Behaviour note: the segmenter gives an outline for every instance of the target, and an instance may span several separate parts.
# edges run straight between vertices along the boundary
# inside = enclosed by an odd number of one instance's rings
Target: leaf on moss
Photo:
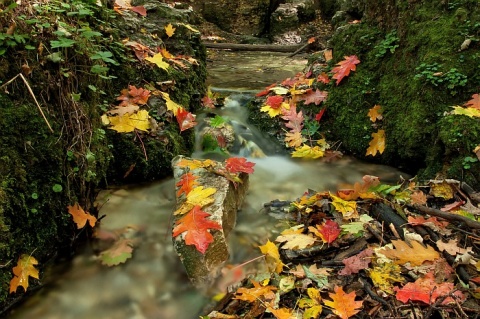
[[[146,131],[151,128],[148,111],[144,110],[141,110],[136,113],[132,114],[127,113],[121,116],[109,116],[108,119],[111,125],[109,128],[121,133],[133,132],[136,129]]]
[[[345,56],[343,60],[336,64],[338,65],[332,69],[332,73],[334,74],[332,78],[337,80],[335,85],[338,85],[342,80],[345,76],[349,76],[350,72],[356,70],[356,64],[360,63],[360,61],[355,54],[350,56]]]
[[[380,105],[376,105],[370,109],[369,110],[368,115],[371,121],[372,122],[376,122],[377,120],[381,120],[383,119],[381,106]]]
[[[22,254],[19,258],[16,266],[12,269],[14,276],[10,282],[10,293],[15,293],[18,287],[22,286],[26,292],[29,285],[29,276],[34,278],[39,279],[39,271],[34,267],[39,263],[32,255]]]
[[[67,206],[68,211],[71,216],[72,214],[73,220],[77,226],[78,230],[84,227],[88,221],[91,227],[94,227],[96,223],[97,219],[93,216],[87,212],[85,212],[81,206],[77,203],[76,203],[72,206]]]
[[[168,24],[168,25],[164,27],[166,34],[168,37],[172,37],[176,29],[176,27],[175,29],[171,23]]]
[[[163,59],[163,57],[161,53],[157,53],[152,57],[146,57],[145,60],[146,60],[158,66],[158,67],[167,71],[170,65],[166,62]]]
[[[385,146],[385,131],[383,130],[379,130],[375,133],[371,133],[372,139],[369,143],[369,147],[368,147],[366,152],[366,156],[370,155],[375,156],[377,152],[381,154],[384,152]]]

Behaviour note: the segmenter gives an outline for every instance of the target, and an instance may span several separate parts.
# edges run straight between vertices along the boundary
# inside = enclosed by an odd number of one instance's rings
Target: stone
[[[216,188],[216,192],[212,196],[215,198],[213,203],[202,207],[202,210],[210,214],[209,219],[215,221],[220,224],[221,230],[209,230],[214,238],[214,242],[210,244],[204,255],[198,251],[194,245],[186,245],[183,234],[173,238],[174,247],[183,264],[187,274],[193,285],[200,289],[208,288],[215,280],[224,264],[229,258],[229,248],[227,242],[227,237],[235,225],[237,212],[243,203],[248,187],[248,174],[242,173],[238,176],[242,182],[235,185],[224,177],[202,168],[198,168],[190,171],[197,176],[198,187],[199,186]],[[191,160],[191,158],[181,156],[177,156],[172,161],[172,165],[174,173],[175,184],[180,180],[181,176],[190,169],[178,167],[177,163],[183,159]],[[176,196],[176,208],[180,207],[185,201],[186,197],[182,194],[180,197]],[[223,164],[219,162],[215,162],[217,167],[224,168]],[[174,223],[182,216],[174,216]]]

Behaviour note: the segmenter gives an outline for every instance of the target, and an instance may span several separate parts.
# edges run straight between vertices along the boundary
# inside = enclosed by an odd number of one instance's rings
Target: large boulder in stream
[[[226,172],[224,164],[216,161],[208,160],[196,160],[182,156],[178,156],[172,160],[175,183],[177,187],[177,209],[175,213],[173,236],[174,248],[179,256],[192,283],[198,288],[206,288],[215,280],[224,264],[229,258],[229,250],[227,238],[235,225],[237,212],[243,203],[248,187],[249,175],[244,173],[230,175]],[[206,219],[209,229],[199,233],[192,230],[182,231],[180,224],[185,224],[184,219],[188,214],[196,214],[197,222],[201,219],[199,211],[207,212]],[[195,188],[204,192],[205,196],[199,193],[192,197]],[[193,240],[187,236],[195,237]]]

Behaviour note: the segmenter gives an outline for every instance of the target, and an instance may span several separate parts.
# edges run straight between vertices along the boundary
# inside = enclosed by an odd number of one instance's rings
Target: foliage
[[[416,79],[421,79],[432,85],[437,86],[443,86],[447,88],[452,95],[457,94],[458,87],[464,87],[467,83],[467,76],[459,72],[459,70],[455,68],[451,68],[451,69],[445,72],[441,72],[441,66],[437,63],[428,64],[422,63],[415,69],[418,73],[413,77]]]
[[[383,40],[374,48],[376,51],[375,57],[380,58],[382,58],[387,52],[387,51],[391,53],[391,54],[395,53],[395,49],[399,47],[398,41],[400,40],[397,35],[396,29],[391,31],[386,35],[384,40]]]
[[[39,271],[35,267],[39,262],[31,255],[24,254],[19,257],[17,265],[12,269],[14,276],[10,282],[10,293],[15,293],[20,285],[24,288],[25,292],[29,286],[29,277],[39,279]]]

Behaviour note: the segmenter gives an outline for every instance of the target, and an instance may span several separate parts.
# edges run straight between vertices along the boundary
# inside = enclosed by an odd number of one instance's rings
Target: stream
[[[94,318],[117,319],[194,319],[211,300],[212,296],[226,289],[227,285],[240,278],[254,268],[262,267],[261,259],[246,266],[228,269],[218,283],[206,292],[198,292],[191,286],[180,262],[173,249],[171,235],[171,216],[175,204],[174,183],[171,178],[153,183],[112,188],[101,192],[97,199],[101,215],[105,215],[101,222],[101,229],[126,231],[136,242],[133,257],[124,264],[113,267],[102,266],[94,253],[99,248],[91,244],[68,264],[55,266],[48,270],[43,279],[47,285],[10,314],[7,318],[66,319],[89,319]],[[278,221],[264,213],[263,205],[273,200],[293,200],[309,189],[320,190],[334,190],[344,184],[360,181],[363,175],[369,174],[379,176],[381,181],[392,182],[398,180],[400,172],[390,167],[368,164],[346,157],[332,163],[312,161],[293,160],[286,156],[272,155],[262,158],[247,158],[255,163],[255,171],[250,177],[250,186],[246,201],[238,215],[237,225],[230,238],[231,264],[241,264],[261,255],[257,246],[265,243],[275,232]],[[220,114],[240,123],[239,128],[252,134],[244,134],[268,156],[268,144],[253,127],[248,126],[242,106],[253,93],[276,81],[292,76],[303,68],[306,62],[302,57],[288,58],[286,54],[236,52],[216,52],[209,55],[209,84],[213,91],[230,93],[223,108],[218,110]],[[243,148],[239,155],[247,157],[250,153]],[[194,155],[200,157],[206,156],[197,150]]]

